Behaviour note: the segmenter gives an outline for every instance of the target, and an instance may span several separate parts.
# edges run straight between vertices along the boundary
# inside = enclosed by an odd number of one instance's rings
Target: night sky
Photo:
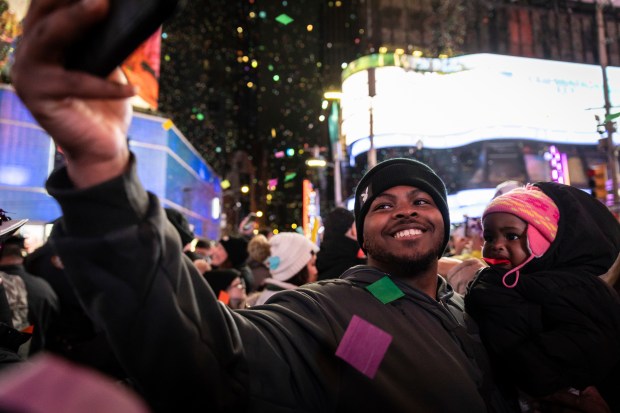
[[[264,147],[269,154],[291,147],[295,149],[303,148],[304,143],[318,143],[322,133],[318,120],[321,110],[322,89],[319,32],[316,25],[320,8],[317,1],[274,2],[230,1],[219,1],[188,3],[181,13],[165,26],[162,48],[160,111],[169,115],[180,129],[218,173],[224,175],[227,169],[226,156],[237,150],[245,150],[253,154]],[[276,20],[279,15],[290,16],[282,23]],[[307,25],[313,25],[314,29],[310,32]]]
[[[242,174],[240,184],[248,184],[258,192],[256,208],[261,208],[269,179],[278,179],[279,185],[270,204],[274,210],[271,219],[289,222],[298,221],[301,196],[300,181],[307,172],[303,162],[316,144],[324,149],[328,141],[326,125],[320,121],[322,97],[325,88],[323,56],[324,33],[320,24],[323,5],[316,0],[274,1],[240,1],[216,0],[207,2],[189,2],[173,20],[165,24],[163,29],[159,111],[169,117],[221,177],[226,178],[232,167],[231,155],[239,150],[246,151],[256,171],[253,182]],[[283,178],[292,173],[299,174],[289,191],[284,192]]]

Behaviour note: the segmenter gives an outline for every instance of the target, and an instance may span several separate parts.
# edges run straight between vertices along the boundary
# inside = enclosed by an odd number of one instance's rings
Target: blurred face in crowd
[[[217,267],[221,266],[221,265],[228,260],[228,254],[225,248],[219,243],[218,243],[209,249],[209,255],[211,259],[211,264]]]
[[[212,248],[211,247],[205,248],[200,247],[196,247],[194,250],[195,253],[198,254],[206,259],[210,260],[210,252]]]
[[[463,226],[456,228],[451,236],[451,241],[453,253],[456,255],[462,254],[463,250],[468,246],[466,245],[470,242],[469,238],[464,235],[465,231]]]
[[[369,264],[387,272],[392,272],[396,269],[402,272],[417,272],[422,268],[427,268],[436,262],[443,244],[444,230],[443,218],[432,197],[427,193],[417,188],[410,186],[397,186],[388,189],[376,197],[372,202],[364,223],[364,244],[368,257]]]
[[[529,251],[527,237],[527,223],[516,216],[508,213],[498,212],[487,215],[484,219],[483,225],[484,229],[483,233],[484,243],[482,252],[484,258],[489,258],[497,260],[508,260],[510,263],[496,264],[492,264],[504,269],[511,269],[523,263],[530,256]]]
[[[318,270],[316,266],[316,256],[313,252],[311,259],[308,262],[306,266],[308,274],[308,281],[309,283],[317,281],[318,274]]]
[[[245,285],[243,281],[240,277],[236,277],[229,286],[226,290],[230,298],[228,306],[234,309],[242,308],[245,304],[245,300],[247,299],[246,289]]]

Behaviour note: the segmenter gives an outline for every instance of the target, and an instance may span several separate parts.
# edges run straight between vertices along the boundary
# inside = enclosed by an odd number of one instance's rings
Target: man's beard
[[[436,264],[439,255],[440,245],[434,249],[430,250],[426,253],[422,253],[412,248],[410,252],[405,256],[397,256],[377,243],[371,238],[364,241],[366,253],[373,258],[373,260],[380,262],[387,268],[391,269],[390,273],[393,275],[400,274],[404,276],[411,276],[425,271],[432,265]]]

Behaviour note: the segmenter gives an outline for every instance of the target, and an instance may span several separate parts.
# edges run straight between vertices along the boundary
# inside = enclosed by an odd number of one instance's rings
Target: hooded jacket
[[[578,188],[548,182],[534,184],[554,201],[560,212],[557,235],[547,251],[539,258],[534,259],[521,268],[518,282],[514,288],[506,288],[501,281],[505,271],[491,268],[483,269],[472,283],[465,298],[467,312],[478,322],[482,337],[496,368],[504,381],[516,385],[531,396],[544,396],[569,387],[581,389],[594,384],[614,411],[619,411],[620,365],[620,300],[616,292],[598,277],[607,271],[620,251],[620,225],[604,205]]]
[[[154,410],[160,412],[177,411],[182,404],[185,411],[314,412],[374,411],[391,412],[477,412],[492,411],[507,411],[485,375],[486,354],[462,311],[462,303],[443,279],[439,278],[438,301],[403,283],[394,281],[405,295],[385,305],[364,288],[386,275],[369,267],[354,268],[340,279],[311,284],[296,290],[279,292],[266,305],[247,310],[231,310],[218,301],[204,279],[182,253],[180,241],[154,195],[146,193],[137,181],[135,165],[126,174],[95,187],[82,190],[73,189],[64,169],[54,172],[48,182],[48,189],[59,202],[64,212],[61,227],[52,242],[81,301],[96,324],[104,329],[119,359]],[[373,379],[361,373],[335,354],[354,314],[391,336],[391,341]]]

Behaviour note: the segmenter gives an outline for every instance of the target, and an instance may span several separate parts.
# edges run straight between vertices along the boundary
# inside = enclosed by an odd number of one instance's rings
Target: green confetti
[[[365,288],[384,304],[387,304],[400,298],[405,295],[394,283],[388,276],[384,276],[383,278],[368,286]]]
[[[294,21],[294,19],[289,16],[285,14],[281,14],[275,18],[276,21],[286,26]]]

